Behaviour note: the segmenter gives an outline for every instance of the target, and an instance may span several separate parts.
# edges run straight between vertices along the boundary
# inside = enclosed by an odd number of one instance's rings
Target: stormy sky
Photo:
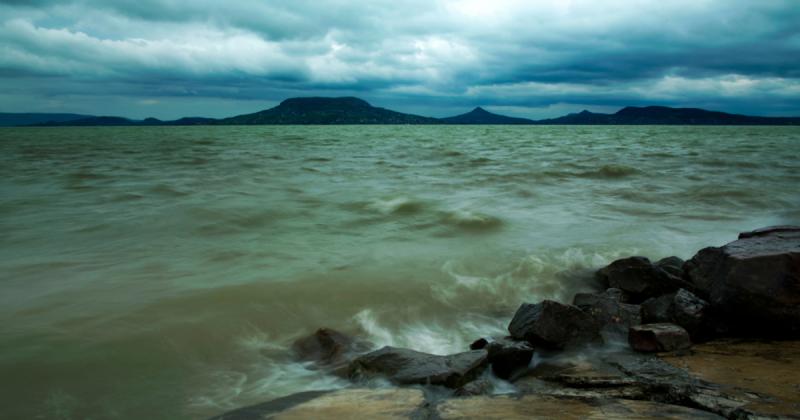
[[[0,0],[0,112],[73,112],[134,117],[228,116],[265,109],[290,96],[359,96],[378,106],[437,117],[465,112],[478,104],[500,113],[535,118],[556,116],[585,109],[609,113],[625,105],[689,106],[757,115],[800,115],[800,4],[795,0],[611,0],[573,1],[471,0],[351,1],[335,0],[190,0]]]

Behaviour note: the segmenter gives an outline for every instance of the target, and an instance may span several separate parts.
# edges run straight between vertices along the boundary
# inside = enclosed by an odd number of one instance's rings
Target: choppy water
[[[0,393],[4,418],[197,418],[294,392],[346,385],[291,361],[286,350],[292,340],[322,325],[365,334],[377,345],[392,344],[438,353],[464,350],[472,339],[488,333],[501,333],[520,301],[567,297],[583,287],[591,271],[617,257],[638,254],[656,258],[675,254],[685,258],[701,247],[731,241],[739,231],[773,224],[800,223],[800,129],[791,127],[518,127],[348,126],[342,127],[225,127],[0,129]]]

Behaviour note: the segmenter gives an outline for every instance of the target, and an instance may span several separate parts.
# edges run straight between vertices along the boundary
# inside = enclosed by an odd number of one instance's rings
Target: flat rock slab
[[[680,350],[685,350],[691,348],[691,343],[688,332],[683,328],[677,325],[668,323],[657,323],[653,324],[647,324],[631,327],[629,331],[629,342],[632,349],[643,352],[666,352]]]
[[[742,409],[763,416],[774,416],[800,418],[800,341],[753,342],[725,340],[696,345],[690,354],[681,356],[671,355],[662,356],[663,360],[673,365],[687,370],[696,377],[720,385],[722,390],[743,402]]]
[[[350,366],[350,375],[352,379],[368,378],[372,376],[383,376],[396,384],[405,385],[417,384],[442,385],[452,388],[458,388],[474,379],[483,372],[488,363],[488,352],[484,350],[476,350],[445,356],[434,355],[407,349],[387,346],[379,350],[362,355],[353,361]]]
[[[682,419],[692,418],[697,419],[722,419],[722,417],[706,412],[678,406],[645,401],[618,399],[599,400],[576,398],[566,398],[538,395],[526,395],[521,397],[509,396],[483,396],[446,400],[435,408],[439,418],[448,420],[463,419],[616,419],[643,418]]]
[[[250,420],[271,419],[282,420],[333,419],[413,419],[423,417],[422,410],[425,404],[425,397],[420,389],[350,389],[327,392],[307,393],[295,394],[298,396],[311,398],[299,398],[291,396],[260,405],[238,410],[216,417],[211,420]]]

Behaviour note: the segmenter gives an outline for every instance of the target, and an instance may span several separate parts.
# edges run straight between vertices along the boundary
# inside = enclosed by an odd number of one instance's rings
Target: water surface
[[[377,345],[392,344],[440,354],[464,350],[470,341],[484,334],[501,334],[519,302],[549,298],[569,300],[573,292],[590,288],[591,271],[616,258],[636,254],[657,258],[673,255],[687,258],[700,248],[733,240],[738,232],[772,224],[800,223],[800,129],[793,127],[607,127],[328,126],[322,127],[182,127],[1,129],[0,136],[0,370],[4,417],[13,418],[199,418],[298,391],[346,386],[342,381],[291,361],[287,349],[292,340],[323,325],[363,334]]]

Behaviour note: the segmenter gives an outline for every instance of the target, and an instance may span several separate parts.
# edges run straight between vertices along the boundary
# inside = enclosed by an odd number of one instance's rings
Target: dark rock
[[[642,257],[630,257],[623,259],[617,260],[597,272],[598,280],[607,287],[620,289],[629,295],[631,303],[640,303],[647,299],[676,291],[682,287],[690,287],[683,279],[670,273],[657,265],[652,264],[649,259]]]
[[[326,328],[320,328],[312,335],[298,339],[293,343],[292,348],[294,354],[298,360],[305,361],[313,361],[323,365],[331,365],[347,361],[347,359],[352,357],[355,353],[365,351],[369,349],[370,345],[364,341],[356,339],[347,335],[332,329]]]
[[[484,348],[488,345],[489,341],[489,339],[485,338],[480,338],[476,340],[470,345],[470,350],[479,350]]]
[[[562,348],[576,346],[598,341],[600,337],[596,324],[591,316],[575,306],[562,304],[551,300],[545,300],[537,304],[522,304],[515,314],[508,328],[512,338],[519,340],[526,340],[533,344],[551,348]]]
[[[687,349],[691,347],[691,343],[688,332],[678,325],[666,323],[659,323],[655,324],[647,324],[631,327],[629,331],[629,344],[634,350],[642,352],[666,352]]]
[[[466,384],[455,391],[454,395],[462,397],[467,396],[486,395],[490,395],[494,389],[494,386],[490,380],[486,378],[480,378]]]
[[[482,373],[488,362],[488,352],[484,350],[477,350],[446,356],[433,355],[412,350],[387,346],[379,350],[365,354],[355,359],[350,365],[350,377],[356,379],[378,375],[382,375],[396,384],[421,384],[442,385],[452,388],[459,388]]]
[[[606,292],[602,294],[577,294],[574,299],[575,305],[592,317],[604,341],[608,343],[610,342],[623,341],[627,339],[628,329],[632,326],[641,324],[642,321],[640,307],[636,305],[621,303],[621,294],[616,292]],[[617,291],[620,289],[607,289],[611,291]]]
[[[683,266],[685,262],[684,260],[676,256],[672,256],[661,259],[654,264],[669,274],[679,278],[683,277]]]
[[[717,321],[726,321],[730,330],[739,333],[783,338],[800,337],[800,227],[778,226],[740,234],[738,240],[721,247],[712,247],[701,250],[685,265],[687,275],[701,297],[707,299],[717,316]]]
[[[526,370],[534,354],[534,348],[528,343],[524,341],[517,341],[505,338],[489,342],[487,346],[489,360],[493,373],[498,377],[504,379],[509,379],[516,373]]]
[[[709,322],[708,303],[687,290],[679,288],[678,292],[649,299],[642,304],[642,314],[643,322],[648,323],[674,323],[682,327],[688,331],[693,339],[704,337]]]
[[[618,302],[625,303],[627,297],[622,290],[614,288],[610,288],[602,293],[576,293],[573,299],[573,305],[579,307],[595,305],[599,300],[605,300],[609,299]]]

